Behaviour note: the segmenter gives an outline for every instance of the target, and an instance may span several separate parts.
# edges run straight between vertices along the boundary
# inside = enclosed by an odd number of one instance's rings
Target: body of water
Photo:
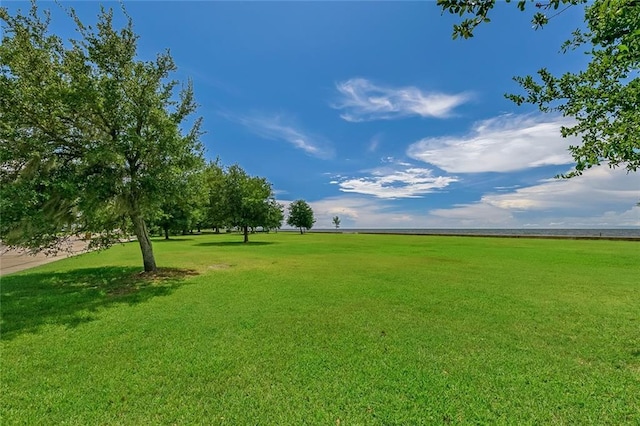
[[[585,229],[494,229],[377,229],[312,229],[311,232],[330,232],[353,233],[396,234],[421,235],[443,235],[466,236],[484,236],[507,237],[535,237],[548,238],[552,237],[573,238],[609,238],[632,239],[640,239],[640,228]]]

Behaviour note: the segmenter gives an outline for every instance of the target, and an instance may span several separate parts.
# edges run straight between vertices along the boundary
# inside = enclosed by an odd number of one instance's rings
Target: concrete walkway
[[[23,250],[12,250],[0,243],[0,276],[6,275],[24,270],[48,263],[75,255],[84,252],[87,247],[87,242],[82,240],[74,240],[71,246],[71,252],[60,252],[56,255],[46,255],[42,253],[35,255],[29,254]]]

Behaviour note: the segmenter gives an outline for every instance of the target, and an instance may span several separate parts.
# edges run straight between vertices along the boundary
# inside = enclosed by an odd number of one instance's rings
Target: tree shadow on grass
[[[194,246],[213,247],[217,246],[220,247],[225,247],[234,246],[238,247],[243,246],[262,246],[267,245],[278,244],[275,242],[270,242],[258,241],[254,242],[250,241],[247,243],[240,241],[226,241],[222,242],[210,242],[200,243],[194,244]]]
[[[72,327],[96,319],[99,310],[118,304],[136,305],[154,297],[168,295],[184,284],[189,276],[198,275],[194,270],[168,269],[161,269],[155,274],[140,273],[138,268],[130,267],[101,267],[72,270],[67,272],[37,273],[3,276],[0,291],[2,307],[0,328],[2,340],[10,340],[24,333],[35,332],[43,325],[50,324]]]

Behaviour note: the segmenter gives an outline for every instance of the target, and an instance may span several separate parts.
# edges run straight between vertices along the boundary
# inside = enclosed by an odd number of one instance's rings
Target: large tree
[[[96,235],[91,244],[104,247],[116,242],[130,225],[140,245],[145,272],[156,271],[156,265],[146,221],[159,213],[168,186],[200,163],[202,154],[199,140],[199,119],[185,134],[180,127],[196,109],[190,83],[176,96],[176,82],[167,79],[176,68],[168,52],[158,54],[154,61],[137,60],[137,39],[131,19],[120,29],[114,28],[112,10],[101,9],[95,28],[84,25],[73,11],[68,12],[77,26],[78,39],[66,41],[48,31],[49,14],[40,12],[34,2],[29,13],[10,14],[6,8],[0,8],[0,18],[4,33],[0,47],[0,216],[0,236],[5,243],[34,250],[56,249],[65,238],[75,234],[91,232]]]
[[[301,234],[303,234],[305,230],[311,229],[315,221],[313,210],[305,200],[296,200],[289,205],[289,215],[287,219],[287,224],[293,227],[299,228]]]
[[[586,29],[576,29],[562,47],[563,51],[583,50],[591,59],[584,71],[554,76],[545,68],[539,69],[537,78],[529,76],[514,78],[527,93],[506,96],[518,104],[529,103],[537,106],[543,112],[560,112],[563,116],[575,118],[575,124],[561,128],[562,136],[579,136],[582,144],[568,147],[576,163],[575,171],[565,176],[570,177],[581,174],[584,170],[604,163],[612,167],[625,167],[629,172],[636,171],[640,165],[640,78],[640,0],[635,0],[549,0],[534,2],[538,10],[533,16],[533,25],[537,28],[546,25],[553,18],[569,7],[584,7]],[[496,0],[437,0],[443,10],[463,16],[470,16],[454,27],[453,37],[471,38],[477,26],[489,20],[489,14],[495,5]],[[533,1],[519,0],[516,5],[523,12]]]

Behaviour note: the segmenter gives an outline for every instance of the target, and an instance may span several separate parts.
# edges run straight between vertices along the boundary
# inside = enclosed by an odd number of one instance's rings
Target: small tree
[[[340,218],[338,216],[334,216],[332,220],[332,222],[334,225],[337,230],[340,226],[340,222],[341,224]]]
[[[313,211],[306,201],[302,200],[296,200],[289,205],[289,215],[287,221],[288,225],[299,228],[301,234],[303,234],[305,229],[311,229],[315,221]]]

